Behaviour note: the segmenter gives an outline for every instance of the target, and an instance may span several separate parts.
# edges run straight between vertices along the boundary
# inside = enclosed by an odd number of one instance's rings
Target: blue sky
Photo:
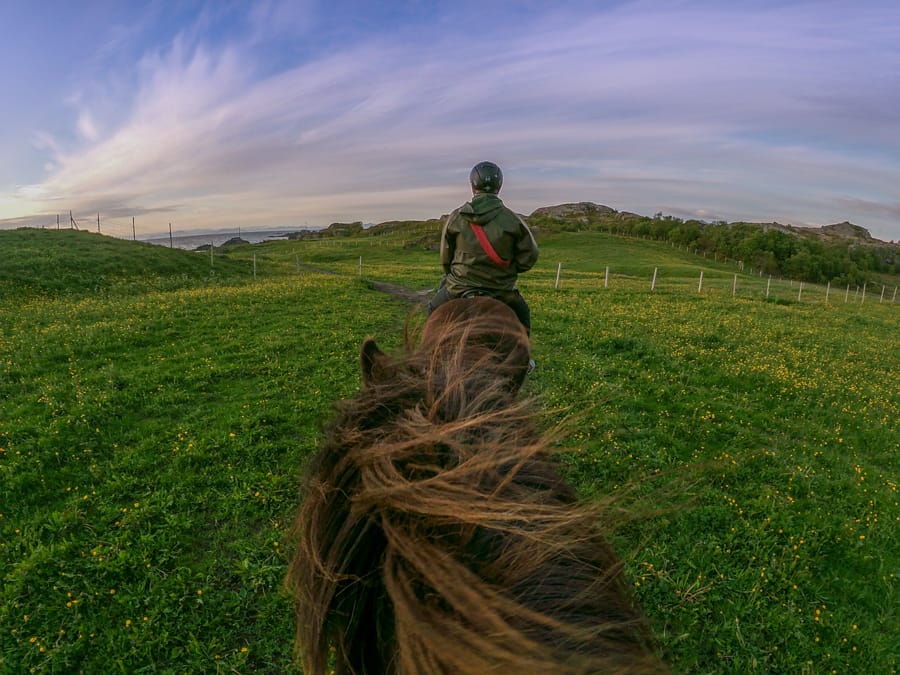
[[[338,0],[161,2],[7,0],[0,4],[0,227],[55,225],[57,213],[94,223],[99,211],[104,232],[130,237],[132,216],[140,233],[182,230],[326,225],[334,221],[422,219],[444,215],[468,198],[467,171],[485,158],[500,163],[506,178],[501,197],[519,213],[562,202],[589,201],[640,214],[822,225],[849,220],[884,240],[900,240],[900,4],[893,0],[715,2],[711,0],[408,2]]]

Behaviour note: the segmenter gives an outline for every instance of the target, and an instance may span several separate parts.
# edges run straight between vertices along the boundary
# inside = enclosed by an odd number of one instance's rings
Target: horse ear
[[[372,338],[366,338],[363,343],[360,358],[363,381],[366,386],[387,382],[395,374],[396,368],[390,357],[383,352]]]

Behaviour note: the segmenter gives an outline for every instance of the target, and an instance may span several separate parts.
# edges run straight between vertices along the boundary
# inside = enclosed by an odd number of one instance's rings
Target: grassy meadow
[[[437,253],[403,246],[404,236],[265,243],[207,255],[75,232],[0,231],[0,673],[295,672],[291,606],[282,589],[300,472],[336,399],[351,395],[359,385],[357,354],[362,338],[373,334],[387,350],[398,347],[411,306],[372,287],[379,280],[423,291],[438,282]],[[900,636],[895,588],[900,557],[898,492],[900,305],[882,292],[810,287],[759,277],[661,244],[583,232],[539,236],[542,260],[519,284],[533,309],[535,371],[525,386],[547,412],[547,423],[566,426],[564,468],[587,500],[621,494],[621,505],[649,515],[629,521],[611,535],[673,671],[688,673],[896,673]]]

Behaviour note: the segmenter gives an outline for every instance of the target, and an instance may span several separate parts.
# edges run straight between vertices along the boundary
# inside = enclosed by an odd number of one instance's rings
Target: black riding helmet
[[[500,167],[493,163],[485,161],[479,163],[474,166],[470,173],[470,181],[472,188],[475,192],[494,193],[498,193],[502,185],[503,179],[502,173]]]

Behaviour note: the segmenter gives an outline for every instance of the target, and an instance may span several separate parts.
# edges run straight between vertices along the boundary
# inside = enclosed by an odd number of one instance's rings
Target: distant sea
[[[197,234],[173,234],[171,241],[169,235],[158,236],[141,240],[148,243],[187,250],[195,250],[201,246],[211,244],[215,246],[220,246],[230,239],[238,237],[250,243],[259,243],[273,240],[286,239],[289,233],[295,232],[306,229],[315,229],[299,227],[286,230],[258,230],[244,231],[232,230],[212,232]]]

